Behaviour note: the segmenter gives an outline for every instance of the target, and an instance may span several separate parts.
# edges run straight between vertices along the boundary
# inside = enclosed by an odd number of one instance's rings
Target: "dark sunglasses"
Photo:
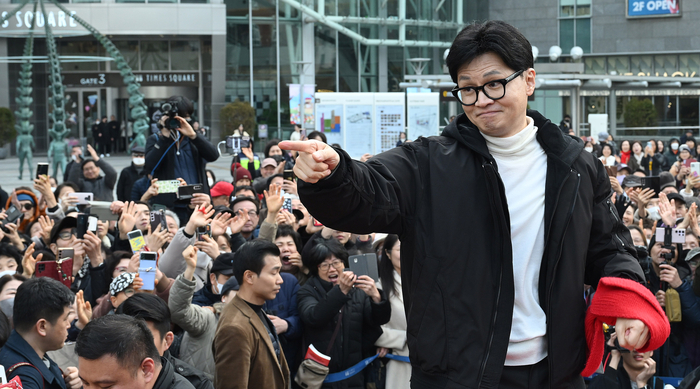
[[[24,203],[23,205],[22,203],[22,208],[27,211],[28,211],[34,208],[34,204],[30,203]]]

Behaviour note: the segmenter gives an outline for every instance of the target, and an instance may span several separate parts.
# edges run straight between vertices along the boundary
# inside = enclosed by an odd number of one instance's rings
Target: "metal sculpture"
[[[48,154],[53,166],[53,175],[57,176],[59,168],[64,172],[69,151],[65,138],[70,133],[65,123],[66,115],[64,106],[65,96],[60,61],[54,37],[49,23],[45,23],[45,29],[50,73],[49,102],[52,110],[49,116],[52,122],[52,127],[49,132],[51,139]],[[110,57],[114,59],[127,87],[135,137],[130,146],[145,146],[147,132],[150,126],[146,106],[143,101],[144,96],[140,91],[140,85],[128,64],[117,48],[110,40],[81,18],[72,13],[56,0],[49,1],[90,32],[106,50]],[[16,128],[19,134],[17,138],[17,152],[20,159],[20,180],[22,176],[24,161],[28,162],[31,180],[33,176],[32,165],[32,150],[35,145],[32,134],[34,127],[30,121],[33,114],[30,108],[33,101],[32,95],[32,69],[34,28],[35,22],[33,17],[29,34],[25,43],[19,81],[17,102],[18,110],[14,112],[18,118]],[[31,1],[24,0],[17,7],[0,18],[0,25],[11,18]],[[41,7],[42,14],[46,15],[44,0],[33,0],[34,6],[33,15],[37,15],[37,4]]]

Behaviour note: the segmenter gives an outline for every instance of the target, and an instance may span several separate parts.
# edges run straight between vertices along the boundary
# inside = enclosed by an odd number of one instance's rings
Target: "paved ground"
[[[0,160],[0,187],[9,192],[20,185],[31,186],[32,184],[27,167],[25,162],[23,180],[19,180],[19,159],[13,156],[4,160]],[[231,157],[227,155],[223,155],[216,161],[207,165],[207,168],[212,170],[216,176],[218,180],[231,180],[230,167]],[[110,164],[119,172],[131,163],[131,159],[130,155],[113,155],[110,157],[105,157],[105,161]],[[48,163],[47,156],[36,156],[33,161],[33,169],[36,174],[36,163]],[[58,173],[61,177],[63,173]],[[59,178],[59,185],[61,181]]]

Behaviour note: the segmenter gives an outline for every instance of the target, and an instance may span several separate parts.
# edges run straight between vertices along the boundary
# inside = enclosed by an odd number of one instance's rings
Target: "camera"
[[[164,127],[170,130],[176,130],[180,128],[180,123],[176,116],[178,116],[178,106],[176,102],[169,102],[162,104],[161,109],[163,116],[167,116],[164,122]]]

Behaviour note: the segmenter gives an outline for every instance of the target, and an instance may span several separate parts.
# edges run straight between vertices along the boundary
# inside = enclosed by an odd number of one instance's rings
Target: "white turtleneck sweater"
[[[539,303],[538,287],[540,270],[544,249],[544,235],[545,189],[547,166],[547,156],[536,139],[537,131],[532,118],[527,117],[527,126],[517,134],[506,138],[494,137],[482,134],[486,141],[488,149],[496,161],[499,173],[504,185],[510,215],[515,295],[512,325],[505,365],[510,366],[532,365],[547,357],[546,328],[546,316]]]

